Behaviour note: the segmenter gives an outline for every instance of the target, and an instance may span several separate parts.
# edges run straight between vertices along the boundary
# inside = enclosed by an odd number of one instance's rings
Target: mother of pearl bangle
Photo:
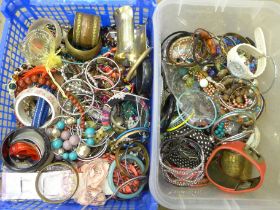
[[[23,91],[16,97],[15,102],[15,113],[18,120],[25,126],[30,126],[32,122],[32,120],[25,111],[24,108],[24,100],[28,97],[36,97],[43,98],[49,105],[51,110],[52,116],[51,114],[51,119],[47,121],[44,125],[40,126],[43,128],[47,127],[54,118],[58,115],[59,115],[59,104],[55,96],[51,93],[44,89],[35,87],[33,87],[27,89]]]

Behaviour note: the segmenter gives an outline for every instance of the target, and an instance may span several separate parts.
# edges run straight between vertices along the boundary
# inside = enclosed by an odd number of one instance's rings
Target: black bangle
[[[164,105],[161,110],[161,120],[160,122],[161,132],[165,132],[166,130],[169,126],[171,122],[175,108],[176,102],[176,100],[173,94],[170,94],[165,101]]]
[[[150,59],[151,58],[146,58],[140,65],[137,70],[136,79],[136,90],[139,95],[145,95],[150,96],[151,92],[152,82],[152,65]]]
[[[39,129],[31,127],[23,127],[25,128],[21,128],[14,130],[7,135],[4,139],[2,143],[1,153],[1,157],[3,161],[3,164],[8,168],[13,171],[20,172],[30,172],[38,170],[43,167],[46,163],[47,164],[51,162],[54,156],[52,152],[51,151],[51,146],[50,141],[47,135]],[[41,156],[39,160],[37,162],[28,164],[23,162],[21,163],[16,161],[19,161],[19,159],[15,160],[13,160],[9,153],[10,153],[10,148],[13,144],[17,142],[17,141],[29,143],[34,145],[39,151]],[[26,133],[27,138],[22,134]],[[20,138],[24,138],[22,139],[17,139],[17,137]],[[31,136],[29,140],[29,136],[32,135],[32,138]],[[20,137],[23,135],[25,137]],[[37,136],[38,138],[35,137]]]

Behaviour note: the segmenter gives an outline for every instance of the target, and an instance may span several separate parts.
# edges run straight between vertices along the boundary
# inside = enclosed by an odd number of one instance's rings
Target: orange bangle
[[[239,193],[255,191],[261,187],[263,183],[266,170],[266,164],[263,158],[252,148],[247,145],[243,142],[239,141],[231,142],[222,145],[216,148],[212,153],[207,162],[206,167],[206,175],[210,182],[214,184],[217,188],[223,191],[231,193]],[[256,168],[259,173],[259,177],[251,178],[244,180],[238,179],[228,175],[224,173],[221,167],[220,160],[221,155],[223,150],[234,152],[242,156],[243,157]]]

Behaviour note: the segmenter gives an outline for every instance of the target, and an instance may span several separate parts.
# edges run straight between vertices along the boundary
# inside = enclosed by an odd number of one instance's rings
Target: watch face
[[[243,76],[245,72],[242,66],[242,65],[237,62],[229,62],[227,66],[228,66],[228,68],[230,71],[234,76],[243,78]]]

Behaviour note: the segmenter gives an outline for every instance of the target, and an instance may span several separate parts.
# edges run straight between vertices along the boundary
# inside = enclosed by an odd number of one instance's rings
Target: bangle
[[[243,142],[239,141],[234,142],[229,142],[218,147],[214,150],[209,159],[206,165],[206,175],[210,182],[214,184],[217,188],[223,191],[230,193],[235,193],[250,192],[256,190],[261,187],[262,183],[263,183],[266,170],[266,164],[264,160],[260,154],[250,147]],[[251,174],[247,173],[245,178],[243,172],[248,171],[252,171],[246,167],[251,167],[254,166],[259,173],[259,177],[251,178]],[[220,162],[223,161],[224,163]]]
[[[204,153],[206,161],[211,154],[214,148],[214,140],[212,136],[207,135],[201,130],[194,129],[186,125],[182,127],[172,132],[168,132],[167,135],[164,136],[164,139],[187,138],[185,137],[190,138],[196,141],[201,147]]]
[[[116,160],[115,162],[114,160],[110,166],[108,174],[108,182],[110,187],[113,192],[117,191],[117,188],[114,183],[113,179],[113,175],[114,171],[116,168]],[[116,193],[116,196],[123,199],[131,199],[139,195],[143,189],[144,188],[144,184],[143,183],[135,193],[127,194],[119,193],[121,192]],[[140,168],[141,172],[143,173],[145,169],[144,165],[140,159],[132,155],[121,156],[121,160],[131,160],[137,163],[137,164]]]
[[[76,12],[74,23],[73,32],[73,44],[78,47],[89,49],[94,48],[98,43],[100,39],[100,17],[98,16],[93,15],[79,12]]]
[[[110,90],[114,88],[119,84],[121,76],[121,72],[120,68],[117,63],[113,60],[109,58],[105,57],[98,57],[88,62],[88,63],[86,67],[85,74],[87,82],[95,89],[98,90]],[[98,86],[98,84],[95,79],[101,79],[105,76],[102,75],[110,76],[117,81],[112,86],[112,82],[108,82],[111,86],[112,87],[107,88],[103,88]],[[93,76],[90,73],[90,71],[99,72],[102,74]],[[93,69],[90,68],[94,67],[93,68]],[[106,79],[109,80],[109,78]]]
[[[142,143],[138,142],[130,142],[132,143],[127,145],[127,143],[123,142],[118,147],[116,151],[116,156],[115,154],[116,160],[115,158],[117,168],[118,168],[123,175],[130,177],[130,175],[127,170],[123,167],[121,166],[120,162],[121,162],[120,160],[122,156],[126,157],[130,152],[136,151],[137,153],[137,155],[138,157],[141,150],[143,153],[143,158],[145,161],[145,169],[142,175],[144,175],[148,172],[149,166],[149,155],[146,148],[145,147]],[[127,149],[121,150],[121,149],[124,145]]]
[[[216,121],[212,127],[211,132],[211,133],[219,144],[220,143],[227,141],[234,141],[242,139],[248,136],[254,132],[255,118],[255,117],[251,112],[245,111],[232,111],[222,116]],[[243,130],[243,131],[238,133],[239,130]],[[240,126],[236,125],[239,124]],[[236,126],[236,128],[233,127]]]
[[[160,149],[160,155],[159,160],[162,172],[164,177],[168,182],[177,186],[188,186],[193,185],[197,183],[204,178],[204,162],[205,160],[204,153],[200,145],[192,139],[183,137],[185,138],[166,139],[162,143]]]
[[[40,29],[46,29],[47,26],[47,29],[49,25],[53,25],[55,28],[55,37],[54,35],[55,41],[55,49],[58,49],[61,43],[62,39],[62,30],[58,22],[54,20],[46,18],[41,18],[32,23],[28,30],[28,33],[33,30]],[[49,30],[48,28],[47,30]]]
[[[51,147],[49,139],[43,132],[36,128],[28,127],[23,127],[25,128],[20,128],[12,131],[4,138],[2,143],[1,154],[4,165],[13,171],[18,172],[30,172],[35,171],[41,168],[45,165],[51,162],[54,156],[51,152]],[[38,159],[32,161],[25,156],[29,157],[28,153],[23,151],[19,148],[16,147],[20,144],[16,143],[26,143],[30,146],[38,150],[39,159]]]
[[[160,123],[161,131],[163,132],[167,129],[171,122],[175,108],[176,104],[176,100],[173,94],[170,94],[166,99],[164,104],[161,110],[161,119]]]
[[[115,20],[117,33],[117,50],[115,54],[114,58],[116,62],[120,63],[124,66],[129,66],[133,63],[135,62],[136,56],[134,50],[134,32],[133,13],[133,9],[129,6],[124,6],[115,10],[114,14],[113,15]]]
[[[149,115],[148,106],[145,101],[145,100],[134,95],[126,93],[120,92],[111,97],[106,104],[103,109],[102,123],[104,126],[108,126],[110,121],[111,121],[113,129],[118,132],[122,132],[126,130],[127,128],[117,123],[113,115],[115,114],[112,112],[116,110],[112,109],[118,104],[119,104],[125,101],[138,103],[137,104],[138,107],[139,105],[139,110],[143,110],[145,113],[145,117],[144,122],[140,124],[140,120],[136,123],[128,127],[140,127],[138,126],[148,127],[149,121]]]
[[[47,119],[49,110],[49,106],[47,102],[42,98],[39,98],[37,101],[35,108],[34,115],[32,119],[32,127],[38,128],[43,125],[44,125]],[[40,88],[45,89],[48,91],[52,93],[50,88],[47,86],[45,85]]]
[[[136,61],[129,70],[127,75],[125,79],[126,81],[130,81],[135,75],[135,72],[138,67],[149,54],[152,50],[152,48],[147,48],[137,59]]]
[[[191,127],[197,129],[206,129],[211,127],[214,123],[217,117],[217,111],[216,106],[214,102],[211,97],[207,95],[203,92],[196,90],[192,90],[190,91],[184,92],[178,99],[177,104],[176,102],[178,116],[179,115],[180,116],[182,121],[185,121],[184,117],[187,116],[190,118],[186,124]],[[184,96],[185,98],[185,102],[186,100],[188,104],[189,105],[184,107],[185,111],[183,116],[179,108],[183,106],[182,101]],[[204,110],[200,110],[201,105],[202,107],[203,105]]]
[[[61,87],[67,91],[64,92],[68,92],[66,94],[67,98],[65,99],[59,91],[57,94],[57,99],[59,103],[61,109],[66,113],[70,115],[83,115],[89,111],[93,106],[95,99],[95,97],[94,92],[92,88],[88,83],[81,79],[72,79],[67,81],[61,86]],[[65,104],[69,104],[69,102],[72,102],[75,106],[70,106],[69,109],[65,108]],[[85,96],[86,99],[82,100],[81,96]],[[79,109],[75,110],[74,111],[74,107],[76,107]],[[88,99],[90,100],[85,100]]]
[[[151,95],[152,80],[152,65],[150,59],[151,58],[146,58],[140,65],[137,70],[136,75],[136,90],[138,94],[149,95]]]
[[[142,132],[149,134],[149,129],[145,127],[138,127],[136,128],[135,128],[127,130],[119,135],[119,136],[112,141],[109,142],[111,147],[111,150],[113,150],[118,147],[119,147],[119,144],[126,141],[126,140],[129,136],[133,136],[135,138],[140,136],[138,135],[138,136],[133,134],[139,134]],[[148,138],[145,136],[140,135],[143,137],[141,141],[140,139],[140,142],[144,142],[146,141],[145,137]],[[134,141],[136,141],[135,139]]]
[[[170,41],[168,38],[168,42],[166,48],[166,54],[167,58],[165,58],[168,63],[173,65],[191,67],[195,66],[196,62],[193,62],[192,48],[193,42],[193,38],[190,33],[182,33],[180,34],[170,38]]]
[[[51,203],[55,204],[62,203],[67,200],[72,199],[70,198],[74,195],[78,188],[79,184],[79,177],[78,173],[75,168],[71,165],[65,162],[56,162],[48,165],[41,169],[38,174],[37,174],[35,183],[36,191],[38,195],[44,202]],[[63,171],[65,176],[63,182],[68,181],[68,183],[64,183],[64,184],[62,182],[62,185],[67,185],[68,184],[68,188],[64,190],[65,194],[64,195],[63,194],[61,199],[53,198],[49,198],[42,193],[44,193],[43,189],[40,188],[44,186],[44,183],[42,179],[42,175],[49,172],[52,171],[60,171],[63,175]],[[69,190],[69,185],[71,185],[72,189],[70,188]]]
[[[71,29],[68,33],[64,40],[65,40],[66,49],[68,53],[74,57],[79,60],[86,61],[91,59],[96,56],[97,56],[101,49],[102,45],[101,39],[99,38],[98,44],[91,49],[89,50],[81,50],[76,48],[71,44],[73,41],[73,29]]]
[[[22,124],[26,126],[30,126],[32,122],[32,120],[27,114],[24,110],[23,101],[28,97],[36,97],[44,99],[49,105],[51,110],[52,115],[50,120],[45,123],[45,124],[40,127],[43,128],[47,127],[50,123],[59,113],[59,104],[57,100],[53,94],[46,90],[41,88],[33,87],[22,91],[16,98],[15,103],[15,113],[18,119]]]

